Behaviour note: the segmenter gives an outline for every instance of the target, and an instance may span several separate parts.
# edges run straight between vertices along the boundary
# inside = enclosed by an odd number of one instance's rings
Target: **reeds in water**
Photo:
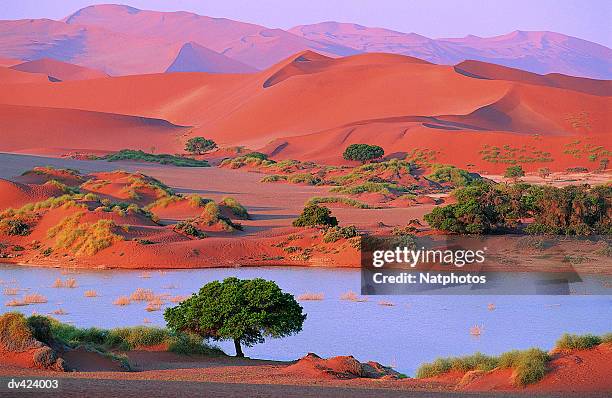
[[[321,292],[319,293],[306,292],[306,293],[299,295],[298,298],[299,301],[317,301],[324,300],[324,293]]]

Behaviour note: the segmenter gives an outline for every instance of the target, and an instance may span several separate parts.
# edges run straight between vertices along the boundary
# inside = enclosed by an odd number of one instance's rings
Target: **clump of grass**
[[[71,187],[55,179],[52,179],[48,181],[43,184],[47,186],[52,186],[56,188],[63,193],[68,194],[77,194],[79,193],[79,189],[75,187]]]
[[[428,378],[437,376],[448,372],[454,370],[467,372],[468,371],[476,370],[489,371],[497,367],[498,359],[495,357],[488,356],[481,353],[477,353],[469,356],[457,357],[439,358],[432,362],[421,365],[417,371],[416,376],[418,378]]]
[[[378,305],[385,306],[395,306],[395,304],[389,301],[382,300],[378,302]]]
[[[27,304],[32,304],[47,303],[48,301],[46,297],[40,294],[34,293],[25,296],[23,301]]]
[[[129,305],[131,302],[130,297],[126,296],[121,296],[114,300],[113,303],[114,305],[123,306]]]
[[[561,337],[555,344],[555,348],[562,349],[575,349],[580,350],[589,349],[601,344],[602,338],[598,336],[590,334],[580,335],[564,333]]]
[[[52,312],[52,314],[57,315],[66,315],[68,314],[64,309],[60,308],[57,309]]]
[[[542,379],[546,373],[547,363],[550,359],[547,353],[537,348],[532,348],[527,350],[515,350],[502,354],[498,360],[498,366],[502,368],[510,368],[514,369],[514,384],[522,386],[534,383]]]
[[[341,239],[349,239],[358,236],[358,233],[355,226],[351,225],[351,226],[342,227],[338,226],[331,227],[326,229],[323,236],[323,241],[326,243],[332,243],[337,241]]]
[[[73,278],[69,278],[65,280],[67,281],[63,281],[59,278],[57,278],[54,282],[52,286],[54,288],[75,288],[77,287],[77,283],[76,279]]]
[[[177,223],[173,228],[177,232],[185,235],[192,236],[198,239],[202,239],[207,237],[206,233],[200,230],[196,225],[193,220],[187,219],[189,220],[184,220]]]
[[[367,298],[359,297],[356,293],[351,290],[349,290],[341,295],[339,299],[349,301],[360,302],[367,301]]]
[[[246,208],[241,204],[233,197],[224,197],[220,203],[221,205],[226,207],[230,210],[232,214],[240,218],[249,220],[250,216]]]
[[[104,156],[100,159],[106,160],[110,162],[124,160],[131,160],[149,162],[158,163],[166,165],[173,165],[179,167],[208,167],[210,166],[208,162],[204,160],[198,160],[186,157],[177,156],[168,154],[155,154],[147,153],[141,150],[137,150],[123,149],[118,152]]]
[[[80,220],[84,213],[80,212],[73,215],[65,217],[60,223],[48,230],[47,235],[50,238],[55,238],[55,249],[68,249],[77,256],[87,255],[91,256],[119,241],[123,240],[123,237],[112,231],[117,227],[113,221],[103,219],[93,223],[82,223]]]
[[[247,154],[247,155],[240,156],[230,159],[226,159],[221,162],[221,167],[228,167],[233,169],[237,169],[245,166],[256,167],[260,166],[263,167],[274,165],[276,162],[272,160],[267,159],[267,156],[263,154],[263,156]]]
[[[237,229],[243,229],[240,225],[232,222],[229,218],[223,216],[217,203],[211,201],[206,204],[202,213],[199,218],[205,223],[210,226],[216,225],[220,225],[223,229],[229,232],[233,231]]]
[[[9,301],[5,304],[5,305],[9,307],[12,307],[25,306],[29,304],[24,301],[25,300],[14,299]]]
[[[312,197],[307,203],[307,205],[310,204],[335,203],[347,205],[355,208],[362,209],[369,209],[373,208],[373,207],[365,203],[356,200],[351,198],[339,197]]]
[[[282,181],[287,181],[287,176],[283,175],[273,174],[263,177],[260,181],[260,182],[265,183],[275,182]]]
[[[330,192],[335,192],[339,193],[355,195],[365,193],[380,193],[385,194],[398,193],[402,193],[409,192],[411,189],[397,184],[385,182],[376,182],[368,181],[363,183],[354,185],[336,187],[331,189]]]
[[[298,300],[301,301],[319,301],[324,300],[324,293],[321,292],[319,293],[306,292],[298,296]]]
[[[198,195],[192,194],[193,195],[188,195],[186,198],[191,206],[194,207],[202,207],[207,203],[211,201],[212,200],[208,199],[202,197]]]
[[[3,294],[6,296],[11,296],[18,295],[19,293],[19,288],[6,288],[3,290]]]
[[[145,309],[145,310],[149,312],[162,310],[161,309],[164,303],[159,297],[156,297],[149,301]]]
[[[99,297],[98,296],[98,294],[96,290],[86,290],[84,293],[84,297],[91,298]]]
[[[155,297],[155,296],[152,290],[150,289],[137,288],[130,296],[130,300],[135,301],[152,301]]]
[[[191,296],[175,295],[177,296],[171,296],[169,299],[170,302],[175,303],[179,303],[185,300]]]
[[[33,333],[26,319],[22,314],[15,312],[9,312],[0,316],[0,344],[8,350],[17,352],[22,351],[32,346],[35,342]]]

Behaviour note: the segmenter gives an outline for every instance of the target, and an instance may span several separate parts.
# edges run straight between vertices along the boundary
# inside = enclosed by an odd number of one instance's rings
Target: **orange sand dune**
[[[40,73],[29,73],[23,72],[6,67],[0,65],[0,84],[8,84],[31,83],[42,83],[49,82],[49,79],[47,75]]]
[[[16,65],[23,62],[22,60],[11,58],[0,57],[0,66],[5,67],[10,67],[14,65]]]
[[[3,192],[0,196],[0,211],[10,208],[18,208],[26,204],[43,200],[60,194],[59,190],[51,185],[44,186],[29,185],[2,179],[0,179],[0,192]]]
[[[247,75],[231,75],[192,73],[145,75],[44,84],[8,85],[0,92],[0,103],[44,107],[66,108],[164,119],[176,125],[194,126],[190,132],[181,130],[186,136],[179,139],[179,134],[164,135],[164,131],[175,131],[176,126],[158,126],[157,134],[148,134],[149,129],[137,129],[117,142],[113,135],[98,134],[72,141],[66,127],[51,143],[37,146],[107,149],[126,147],[146,149],[154,145],[158,151],[176,152],[188,135],[204,135],[214,139],[222,146],[242,145],[257,149],[276,139],[275,148],[267,147],[275,155],[339,162],[342,148],[353,142],[381,143],[389,153],[425,146],[431,132],[437,138],[454,137],[458,130],[472,131],[470,141],[460,141],[463,148],[475,149],[492,132],[509,132],[527,135],[592,138],[594,144],[603,145],[609,133],[610,96],[584,94],[592,90],[592,80],[573,78],[568,89],[533,83],[531,75],[510,76],[508,80],[484,79],[459,73],[453,67],[436,65],[405,56],[373,53],[334,59],[308,51],[295,55],[264,71]],[[40,114],[37,122],[25,121],[22,114],[5,111],[3,118],[16,131],[41,129],[36,134],[43,135],[44,118],[53,118],[47,124],[63,123],[58,113]],[[83,117],[72,121],[72,131],[92,130],[109,131],[110,125],[101,126],[101,120],[110,120],[109,115],[95,119]],[[297,137],[332,130],[331,137],[313,136],[328,142],[329,147]],[[32,144],[16,143],[20,138],[10,135],[5,150],[20,150]],[[395,146],[403,135],[410,133],[410,146]],[[451,164],[455,157],[439,160]],[[286,140],[291,148],[279,148]],[[436,144],[450,149],[446,141]],[[514,136],[501,139],[511,143]],[[546,149],[546,143],[537,147]]]
[[[108,77],[108,75],[100,71],[64,62],[49,58],[44,58],[38,60],[25,62],[10,67],[12,69],[24,72],[35,73],[40,73],[48,75],[50,79],[62,81],[73,80],[81,80]]]
[[[187,131],[187,128],[174,125],[164,120],[70,109],[60,109],[24,106],[0,105],[0,119],[3,125],[3,138],[0,142],[0,150],[7,151],[19,150],[24,151],[30,148],[72,148],[118,150],[127,147],[148,150],[152,147],[157,146],[178,151],[182,148],[178,138]]]
[[[472,77],[485,79],[504,80],[521,82],[536,85],[569,89],[594,95],[607,96],[612,95],[612,81],[573,77],[557,73],[542,75],[504,66],[478,61],[468,60],[455,65],[454,68],[457,72]]]

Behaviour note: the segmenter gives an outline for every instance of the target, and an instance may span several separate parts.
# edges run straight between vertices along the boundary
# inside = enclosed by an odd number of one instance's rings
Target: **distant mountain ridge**
[[[456,64],[466,60],[477,60],[525,70],[539,74],[556,73],[600,79],[612,79],[612,50],[599,44],[553,32],[514,32],[496,37],[482,38],[472,35],[461,38],[432,39],[413,33],[406,33],[348,23],[330,22],[297,26],[286,31],[223,18],[214,18],[187,12],[165,12],[149,11],[121,5],[95,5],[81,9],[60,21],[41,19],[10,21],[0,21],[0,57],[34,60],[42,58],[51,58],[99,70],[112,75],[157,73],[176,68],[192,69],[217,73],[234,73],[249,69],[264,69],[300,51],[311,50],[324,55],[336,57],[368,52],[382,52],[412,56],[438,64]],[[184,58],[188,56],[195,65],[188,65]],[[192,48],[185,48],[186,43],[193,43]],[[178,58],[182,66],[174,65]]]

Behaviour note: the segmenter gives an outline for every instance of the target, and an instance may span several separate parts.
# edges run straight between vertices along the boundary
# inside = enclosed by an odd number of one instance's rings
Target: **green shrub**
[[[601,337],[590,334],[580,335],[570,334],[566,334],[568,333],[562,335],[560,339],[556,343],[555,347],[559,349],[589,349],[602,343]]]
[[[352,238],[358,236],[357,228],[354,225],[344,227],[336,226],[326,229],[323,237],[323,241],[327,243],[335,242],[341,239],[347,239]]]
[[[155,154],[147,153],[141,150],[135,150],[123,149],[121,151],[107,155],[101,158],[110,162],[125,160],[131,160],[158,163],[166,165],[173,165],[179,167],[208,167],[210,166],[208,162],[204,160],[199,160],[167,154]]]
[[[42,342],[50,346],[53,340],[51,327],[51,323],[48,317],[39,315],[33,315],[27,318],[27,323],[32,331],[33,337]]]
[[[235,199],[232,197],[224,197],[220,203],[222,205],[228,208],[234,215],[243,219],[249,219],[250,216],[246,208],[242,205]]]
[[[186,143],[185,147],[185,151],[195,154],[201,155],[213,149],[217,148],[217,144],[213,140],[207,139],[203,137],[194,137],[189,139]]]
[[[451,165],[434,165],[432,173],[427,176],[427,178],[433,181],[441,183],[450,183],[456,187],[460,187],[467,186],[473,182],[483,179],[478,174],[469,172]]]
[[[511,178],[516,179],[524,176],[525,174],[524,170],[523,170],[522,166],[518,165],[515,166],[511,166],[507,168],[504,174],[505,179],[506,178]]]
[[[21,351],[28,348],[35,343],[33,333],[25,317],[21,313],[13,312],[9,312],[0,316],[0,345],[11,351]]]
[[[286,181],[287,181],[287,176],[274,174],[273,175],[269,175],[264,177],[259,181],[265,183],[271,182]]]
[[[13,236],[28,236],[31,232],[30,226],[25,222],[19,219],[12,219],[2,223],[5,224],[4,228],[7,234]]]
[[[221,356],[226,355],[220,348],[203,343],[202,337],[189,333],[179,333],[179,334],[172,336],[169,341],[169,346],[168,350],[175,353],[183,355],[198,355]]]
[[[409,188],[394,183],[382,182],[378,182],[369,181],[359,184],[332,188],[329,192],[334,192],[354,195],[368,192],[369,193],[381,193],[386,194],[397,193],[410,192]]]
[[[174,225],[173,229],[177,232],[200,239],[207,237],[207,235],[202,231],[194,224],[193,220],[183,220]]]
[[[343,154],[343,158],[347,160],[351,160],[363,162],[369,161],[375,159],[380,158],[384,155],[384,151],[382,147],[376,145],[362,144],[353,144],[348,146],[345,150]]]
[[[473,370],[479,370],[488,371],[494,369],[497,365],[497,358],[485,355],[480,353],[478,353],[468,356],[459,357],[439,358],[432,362],[421,365],[418,369],[416,375],[417,378],[427,378],[432,377],[454,370],[467,372]]]
[[[546,352],[536,348],[532,348],[527,350],[515,350],[504,353],[499,357],[498,366],[502,368],[510,368],[514,369],[514,384],[521,386],[534,383],[542,379],[546,373],[547,367],[547,363],[550,359]]]
[[[312,204],[333,203],[337,203],[347,205],[355,208],[364,209],[369,209],[373,208],[373,207],[365,203],[358,201],[354,199],[342,197],[312,197],[307,203],[307,205]]]
[[[310,204],[305,207],[303,211],[297,219],[293,221],[293,225],[297,227],[316,226],[334,226],[338,225],[338,221],[335,217],[331,216],[331,212],[328,208],[319,206],[315,204]]]

